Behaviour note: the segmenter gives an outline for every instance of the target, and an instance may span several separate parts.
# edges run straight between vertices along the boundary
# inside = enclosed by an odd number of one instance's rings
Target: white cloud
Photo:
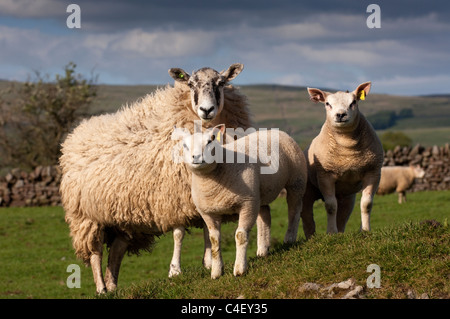
[[[66,8],[67,4],[65,4],[61,1],[53,0],[2,0],[0,3],[0,9],[1,15],[7,15],[15,17],[28,18],[42,18],[51,16],[64,15],[66,14]]]

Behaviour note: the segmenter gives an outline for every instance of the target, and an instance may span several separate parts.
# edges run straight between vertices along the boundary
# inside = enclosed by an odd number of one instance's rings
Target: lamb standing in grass
[[[242,275],[247,269],[246,253],[248,242],[249,232],[255,223],[261,206],[270,204],[278,195],[282,189],[286,187],[289,219],[288,233],[296,239],[302,204],[302,200],[306,185],[307,173],[304,155],[296,142],[285,133],[275,130],[255,132],[230,143],[223,145],[216,143],[225,132],[225,125],[218,125],[208,134],[197,133],[193,135],[187,134],[183,139],[186,166],[192,171],[192,194],[193,200],[208,228],[212,249],[212,263],[211,276],[214,280],[223,274],[223,264],[220,247],[221,234],[220,229],[222,218],[231,214],[239,214],[238,227],[235,234],[236,246],[236,258],[233,272],[235,276]],[[208,160],[207,154],[213,153],[212,147],[215,151],[215,155],[226,153],[227,161]],[[258,158],[254,157],[259,154]]]
[[[324,199],[327,214],[327,233],[344,232],[346,224],[355,204],[356,193],[362,190],[361,211],[362,230],[370,231],[370,215],[372,207],[373,198],[378,188],[383,160],[383,151],[381,143],[371,125],[359,111],[358,106],[358,101],[363,100],[370,90],[371,83],[367,82],[360,85],[352,92],[337,92],[333,94],[313,88],[308,88],[311,100],[324,103],[326,110],[326,120],[319,134],[305,151],[308,169],[308,183],[303,202],[302,218],[305,235],[309,239],[315,232],[315,225],[313,215],[313,204],[318,199]]]
[[[142,249],[150,249],[155,237],[172,230],[192,225],[201,220],[192,201],[190,189],[190,173],[186,168],[171,161],[173,148],[178,142],[171,139],[174,126],[186,128],[193,133],[194,120],[202,119],[204,127],[212,127],[220,123],[226,123],[230,127],[240,127],[245,129],[252,126],[246,99],[237,89],[226,84],[237,76],[244,67],[240,64],[234,64],[221,73],[209,68],[203,68],[190,75],[178,68],[168,71],[176,80],[174,87],[168,86],[113,114],[96,116],[82,122],[67,138],[63,144],[60,162],[62,173],[60,192],[76,255],[92,268],[96,289],[100,293],[116,288],[120,265],[125,252],[137,253]],[[103,247],[105,243],[110,247],[105,279],[101,267]]]
[[[398,194],[398,203],[406,202],[406,192],[412,185],[416,177],[417,178],[423,178],[426,172],[418,165],[410,165],[409,167],[399,166],[390,166],[382,167],[381,172],[381,177],[379,186],[377,194],[383,195],[393,193],[395,190]]]

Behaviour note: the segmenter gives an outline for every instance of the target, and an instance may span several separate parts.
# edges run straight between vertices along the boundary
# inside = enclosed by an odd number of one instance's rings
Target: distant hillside
[[[322,104],[315,104],[310,101],[305,87],[299,87],[263,84],[261,85],[246,85],[240,86],[243,93],[247,95],[251,110],[257,123],[258,127],[273,128],[278,128],[291,134],[302,147],[306,146],[319,132],[325,118],[325,111]],[[388,114],[404,114],[409,111],[409,117],[396,116],[395,121],[388,126],[387,130],[402,131],[412,139],[414,144],[420,143],[426,146],[437,144],[441,145],[450,142],[450,95],[410,96],[394,96],[383,94],[370,94],[365,101],[360,102],[360,109],[367,118],[372,119]],[[99,85],[98,95],[91,108],[90,115],[114,112],[123,105],[131,103],[153,91],[158,87],[163,87],[168,84],[162,85]],[[0,89],[6,87],[9,82],[0,82]],[[376,131],[381,134],[385,130]],[[332,89],[325,89],[331,91],[336,91]]]

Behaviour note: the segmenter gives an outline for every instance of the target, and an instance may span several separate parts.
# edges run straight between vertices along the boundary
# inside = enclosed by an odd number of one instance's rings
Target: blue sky
[[[25,81],[35,70],[45,74],[61,73],[64,66],[71,60],[78,65],[78,71],[88,76],[93,72],[97,74],[99,83],[114,84],[165,84],[173,82],[166,71],[172,67],[180,67],[189,72],[208,65],[218,70],[226,69],[231,63],[242,62],[246,68],[233,82],[238,85],[264,83],[334,88],[341,90],[353,90],[360,82],[373,81],[372,92],[402,95],[450,94],[450,2],[432,0],[372,1],[308,1],[281,0],[275,1],[234,0],[208,1],[176,0],[172,1],[38,0],[0,0],[0,79]],[[66,27],[67,7],[72,2],[81,7],[81,29],[70,29]],[[381,9],[381,29],[369,29],[365,23],[369,14],[365,10],[370,3],[377,3]]]

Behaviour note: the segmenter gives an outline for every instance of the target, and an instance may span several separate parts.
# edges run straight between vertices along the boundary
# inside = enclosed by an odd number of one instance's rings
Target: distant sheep
[[[170,69],[169,73],[176,81],[174,87],[167,86],[112,114],[96,116],[82,122],[67,138],[63,144],[60,162],[62,173],[60,192],[76,256],[92,267],[97,293],[116,288],[120,265],[125,252],[138,253],[140,249],[149,250],[155,237],[172,230],[202,223],[192,201],[190,188],[191,174],[184,165],[178,165],[171,160],[173,147],[179,142],[171,139],[174,125],[193,131],[195,120],[201,119],[204,127],[212,127],[220,122],[232,127],[248,128],[252,126],[246,99],[237,89],[226,84],[237,76],[243,68],[243,64],[233,64],[226,71],[218,72],[209,68],[203,68],[190,75],[181,69]],[[104,280],[101,264],[104,243],[110,248],[106,274]]]
[[[235,234],[236,246],[236,258],[233,272],[235,276],[242,275],[247,269],[246,255],[250,230],[257,220],[258,213],[261,207],[269,204],[276,199],[282,189],[286,187],[289,219],[288,231],[284,240],[292,241],[296,239],[302,204],[302,200],[306,185],[307,173],[304,155],[296,142],[285,133],[277,130],[273,130],[262,132],[258,131],[224,145],[216,143],[225,132],[225,125],[218,125],[209,133],[185,134],[183,141],[186,166],[192,171],[192,196],[195,204],[209,230],[209,235],[212,246],[212,263],[211,276],[214,280],[223,274],[223,263],[221,255],[220,242],[221,235],[220,226],[223,218],[232,214],[239,213],[238,227]],[[220,161],[206,155],[212,153],[216,156],[221,153],[224,159]],[[270,233],[270,228],[261,240],[268,244]]]
[[[314,138],[311,144],[305,151],[308,169],[308,183],[303,202],[302,220],[306,238],[311,237],[315,232],[315,225],[313,215],[313,204],[318,199],[324,199],[327,215],[327,233],[344,232],[346,224],[355,204],[356,193],[362,190],[361,211],[362,230],[370,231],[370,215],[372,207],[373,198],[378,187],[383,159],[383,151],[381,143],[371,125],[360,112],[358,108],[358,102],[365,99],[370,90],[371,83],[367,82],[360,85],[352,92],[337,92],[333,94],[313,88],[307,88],[312,101],[325,103],[326,119],[318,136]]]
[[[383,195],[393,193],[395,190],[398,194],[398,203],[406,202],[406,191],[411,187],[414,182],[415,178],[423,178],[426,172],[418,165],[412,165],[407,167],[401,166],[390,166],[382,167],[381,172],[381,177],[379,186],[377,194]]]

